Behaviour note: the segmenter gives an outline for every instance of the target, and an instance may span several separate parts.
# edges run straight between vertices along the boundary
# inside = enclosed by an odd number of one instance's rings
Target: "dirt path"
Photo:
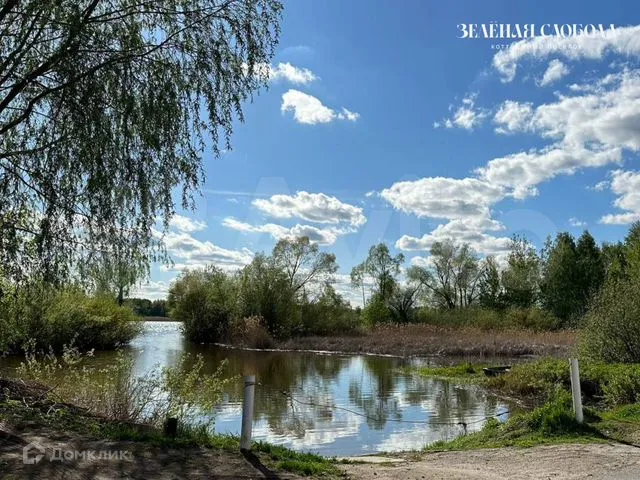
[[[35,480],[73,480],[96,479],[100,480],[127,479],[145,480],[150,479],[169,480],[190,479],[261,479],[265,478],[288,479],[300,478],[295,475],[272,472],[254,457],[203,448],[165,448],[140,442],[98,440],[76,435],[70,436],[56,432],[43,430],[29,435],[8,433],[6,429],[0,428],[0,480],[30,479]],[[56,448],[75,456],[75,452],[85,452],[85,458],[50,461]],[[23,460],[23,449],[33,442],[45,448],[44,453],[34,446],[27,453],[27,459],[35,459],[38,454],[44,454],[36,464],[25,464]],[[96,458],[104,451],[112,452],[115,457],[110,459]],[[94,452],[91,458],[86,458],[88,452]]]
[[[397,480],[421,479],[456,480],[530,480],[534,479],[567,480],[635,480],[640,478],[640,448],[618,444],[592,444],[588,445],[567,445],[545,446],[520,449],[509,448],[480,450],[467,452],[448,452],[427,454],[420,460],[391,465],[351,464],[344,468],[353,479]]]

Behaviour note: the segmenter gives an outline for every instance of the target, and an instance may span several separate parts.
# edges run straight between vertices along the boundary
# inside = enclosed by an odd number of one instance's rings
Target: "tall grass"
[[[444,309],[422,308],[417,312],[417,321],[426,324],[446,326],[473,326],[488,330],[495,329],[510,329],[519,328],[540,331],[557,330],[561,325],[561,321],[550,313],[538,308],[511,308],[503,310],[496,310],[477,307],[454,309]]]

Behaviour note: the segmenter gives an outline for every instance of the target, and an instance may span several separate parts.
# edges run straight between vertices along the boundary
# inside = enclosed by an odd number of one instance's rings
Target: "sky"
[[[206,180],[192,211],[178,211],[164,239],[174,265],[153,265],[150,280],[133,294],[163,299],[171,282],[184,269],[213,264],[230,271],[244,266],[259,251],[269,252],[278,239],[307,235],[324,250],[335,253],[340,267],[335,288],[355,305],[361,295],[348,286],[350,268],[364,260],[371,245],[385,241],[394,253],[404,253],[406,266],[427,263],[431,244],[446,239],[469,243],[479,256],[505,257],[511,236],[518,233],[540,248],[546,237],[565,230],[578,237],[587,228],[598,241],[618,241],[640,214],[640,3],[616,1],[485,1],[430,2],[421,0],[285,1],[280,43],[272,63],[261,67],[270,75],[269,86],[244,106],[245,122],[235,124],[231,148],[215,159],[211,150],[204,153]]]

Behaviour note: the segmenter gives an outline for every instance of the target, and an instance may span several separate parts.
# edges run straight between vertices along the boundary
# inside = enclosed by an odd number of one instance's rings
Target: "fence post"
[[[252,425],[254,404],[255,382],[255,375],[248,375],[244,377],[245,386],[244,384],[243,408],[242,415],[242,425],[240,445],[240,451],[250,451],[251,447]]]
[[[578,359],[572,358],[570,361],[570,371],[571,383],[573,398],[573,406],[576,417],[577,422],[581,424],[584,420],[583,414],[581,392],[580,379]]]

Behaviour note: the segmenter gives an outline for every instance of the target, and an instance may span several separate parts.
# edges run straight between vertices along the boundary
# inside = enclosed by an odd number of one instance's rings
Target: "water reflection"
[[[254,437],[298,449],[315,451],[327,455],[354,455],[378,452],[419,448],[430,442],[452,438],[464,432],[464,423],[469,432],[481,428],[485,417],[496,415],[517,407],[468,386],[459,386],[441,380],[416,377],[399,373],[398,368],[420,361],[371,356],[345,356],[329,354],[241,351],[187,343],[183,341],[178,324],[173,322],[148,322],[142,335],[135,340],[128,350],[135,358],[135,373],[141,375],[158,365],[174,365],[182,352],[202,353],[208,371],[215,371],[220,361],[227,359],[227,376],[255,374],[258,380],[254,412]],[[223,401],[215,413],[215,431],[238,434],[240,428],[243,385],[241,378],[227,385]],[[96,355],[97,362],[109,362],[113,354],[104,352]]]

